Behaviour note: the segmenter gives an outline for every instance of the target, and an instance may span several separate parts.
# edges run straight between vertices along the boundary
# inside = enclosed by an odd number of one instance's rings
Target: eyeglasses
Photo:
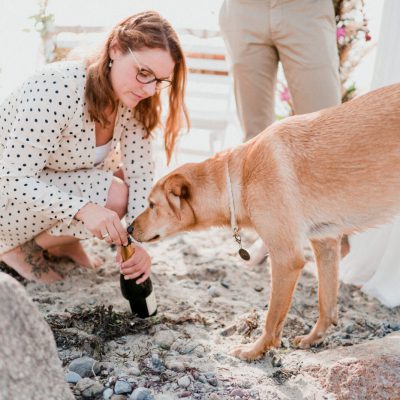
[[[160,79],[155,76],[153,72],[141,67],[139,62],[134,54],[130,48],[128,48],[129,51],[135,61],[137,65],[138,71],[136,76],[136,80],[140,83],[145,84],[150,84],[154,82],[156,82],[155,87],[156,85],[156,90],[161,90],[166,88],[172,85],[172,81],[167,79]]]

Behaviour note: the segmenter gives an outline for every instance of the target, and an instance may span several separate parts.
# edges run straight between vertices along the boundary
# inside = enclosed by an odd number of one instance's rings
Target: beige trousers
[[[236,103],[240,121],[245,134],[245,140],[252,138],[263,130],[275,120],[274,100],[277,75],[278,61],[282,63],[292,99],[294,112],[298,114],[311,112],[340,103],[339,61],[336,40],[336,27],[332,0],[225,0],[221,8],[219,20],[222,34],[225,41],[232,68]]]

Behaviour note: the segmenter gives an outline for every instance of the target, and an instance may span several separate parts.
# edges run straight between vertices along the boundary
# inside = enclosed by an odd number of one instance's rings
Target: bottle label
[[[154,290],[153,290],[150,295],[146,298],[146,302],[148,310],[149,315],[151,315],[157,310],[157,306],[155,294]]]

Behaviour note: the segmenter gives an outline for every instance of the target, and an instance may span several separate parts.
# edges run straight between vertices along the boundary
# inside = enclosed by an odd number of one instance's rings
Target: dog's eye
[[[149,203],[149,208],[152,209],[154,208],[154,203],[152,202]]]

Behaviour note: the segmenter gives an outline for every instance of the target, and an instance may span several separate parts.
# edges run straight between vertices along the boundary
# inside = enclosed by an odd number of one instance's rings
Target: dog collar
[[[226,182],[227,190],[229,199],[229,203],[230,217],[231,228],[233,232],[233,237],[240,247],[238,253],[242,259],[246,260],[246,261],[250,260],[250,255],[248,251],[242,248],[241,239],[239,232],[235,215],[235,210],[234,201],[231,182],[229,171],[228,161],[225,166]]]

